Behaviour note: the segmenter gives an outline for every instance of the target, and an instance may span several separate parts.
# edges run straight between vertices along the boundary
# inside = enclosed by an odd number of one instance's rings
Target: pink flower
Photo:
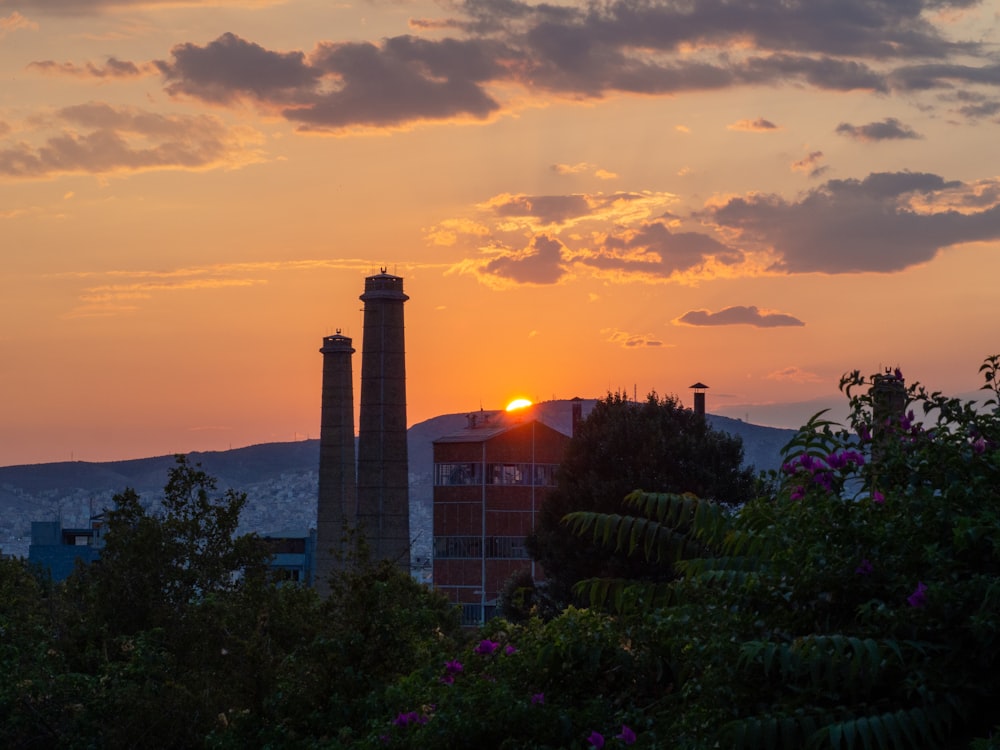
[[[592,733],[588,736],[587,740],[590,744],[596,750],[600,750],[604,747],[605,741],[602,735],[596,731],[592,731]]]
[[[616,738],[622,740],[624,744],[629,745],[634,744],[636,740],[636,734],[631,728],[623,724],[620,734],[616,736]]]
[[[447,673],[454,674],[461,673],[464,668],[462,663],[456,660],[451,660],[445,663],[445,669]]]
[[[872,492],[871,498],[873,502],[880,505],[885,503],[885,499],[884,494],[878,491],[877,489]]]
[[[512,645],[508,644],[504,650],[506,655],[512,655],[517,653],[517,648]]]
[[[911,607],[921,608],[925,606],[927,602],[927,593],[928,587],[922,582],[918,582],[917,586],[913,593],[906,599]]]
[[[496,651],[500,644],[497,642],[492,641],[488,639],[484,639],[474,648],[474,653],[482,655],[491,655]]]
[[[972,448],[974,453],[978,455],[983,453],[985,451],[986,445],[984,438],[980,436],[972,443]]]
[[[790,500],[794,501],[801,500],[805,495],[805,488],[802,486],[796,486],[792,491],[790,495]]]

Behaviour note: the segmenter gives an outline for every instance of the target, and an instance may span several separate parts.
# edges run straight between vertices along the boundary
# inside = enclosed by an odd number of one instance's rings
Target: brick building
[[[546,494],[555,486],[555,474],[571,437],[573,424],[581,418],[581,401],[547,403],[511,412],[481,412],[470,414],[465,428],[434,441],[433,538],[433,585],[462,607],[463,625],[476,625],[492,617],[502,588],[512,575],[527,568],[537,580],[544,576],[527,554],[525,538],[534,529],[535,517]]]

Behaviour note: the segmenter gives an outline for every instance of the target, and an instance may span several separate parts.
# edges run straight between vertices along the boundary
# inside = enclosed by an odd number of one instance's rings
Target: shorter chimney
[[[699,381],[689,387],[694,390],[694,404],[693,409],[694,413],[703,416],[706,414],[706,397],[705,390],[709,387]]]
[[[582,400],[578,397],[574,397],[571,402],[571,431],[570,436],[572,437],[576,436],[580,424],[582,420]]]

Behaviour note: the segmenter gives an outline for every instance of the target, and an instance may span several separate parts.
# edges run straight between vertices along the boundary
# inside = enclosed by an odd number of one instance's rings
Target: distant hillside
[[[133,487],[144,499],[153,502],[161,496],[169,468],[174,464],[174,456],[161,456],[142,459],[95,463],[83,461],[0,467],[0,550],[7,554],[27,556],[31,521],[61,519],[64,527],[87,526],[89,517],[111,503],[113,495]],[[247,493],[248,502],[240,524],[243,531],[269,532],[287,530],[304,530],[315,526],[318,480],[319,440],[254,445],[225,451],[190,453],[188,457],[217,479],[220,492],[230,488]],[[432,527],[433,441],[466,426],[466,414],[448,414],[417,423],[408,430],[411,500],[411,528],[415,538],[415,555],[418,559],[430,557]],[[793,431],[759,426],[724,417],[709,415],[711,426],[742,438],[746,463],[762,471],[780,466],[780,450],[790,438]],[[536,405],[539,417],[555,428],[569,431],[571,401],[552,401]],[[593,407],[593,400],[584,402],[584,415]]]

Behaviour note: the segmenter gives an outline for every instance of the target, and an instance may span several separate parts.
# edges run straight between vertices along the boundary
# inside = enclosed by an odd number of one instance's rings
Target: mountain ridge
[[[132,487],[147,503],[160,499],[169,468],[175,464],[175,454],[104,462],[68,461],[0,467],[0,552],[17,556],[27,556],[32,521],[60,520],[65,528],[88,526],[89,517],[109,505],[114,495]],[[230,488],[248,494],[240,531],[266,533],[281,530],[305,531],[315,526],[318,485],[319,439],[258,444],[220,451],[191,452],[185,456],[215,479],[220,492]],[[411,525],[416,559],[429,557],[432,531],[433,441],[464,427],[468,421],[465,412],[437,416],[411,426],[408,430]],[[707,417],[712,427],[743,439],[745,464],[764,470],[780,467],[780,450],[795,431],[756,425],[710,413]],[[543,402],[535,406],[541,419],[568,425],[571,400]],[[585,400],[584,415],[594,406],[595,400]]]

